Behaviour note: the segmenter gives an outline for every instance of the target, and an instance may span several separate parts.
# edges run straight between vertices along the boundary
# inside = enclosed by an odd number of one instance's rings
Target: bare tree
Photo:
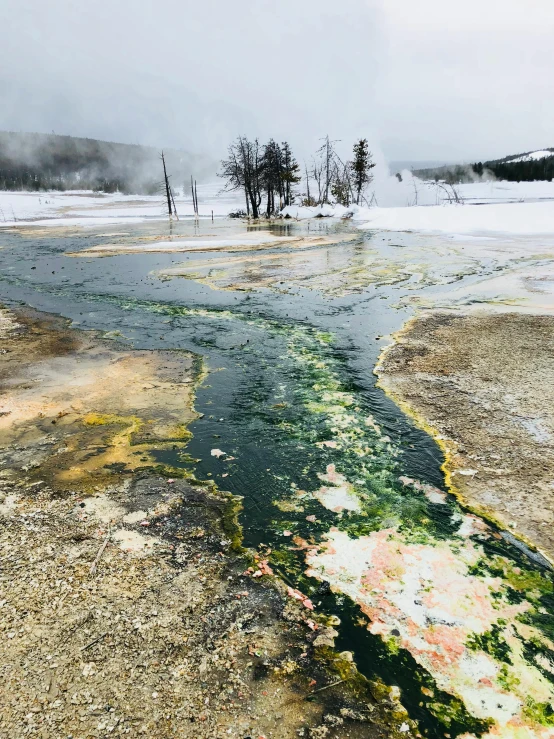
[[[244,191],[248,215],[255,218],[259,218],[259,211],[262,199],[262,170],[263,160],[261,148],[257,139],[250,141],[244,136],[239,136],[228,148],[228,158],[221,162],[221,171],[218,175],[227,180],[226,189],[231,190],[243,189]]]
[[[308,204],[310,204],[311,198],[310,193],[309,176],[307,164],[304,161],[305,167],[306,191],[306,195]]]
[[[445,194],[445,199],[450,203],[464,204],[464,199],[460,195],[458,189],[452,184],[436,182],[437,192],[441,191]]]
[[[354,200],[353,187],[353,173],[351,163],[342,161],[334,146],[337,141],[331,141],[328,135],[323,139],[323,144],[318,150],[318,160],[314,162],[312,173],[318,187],[318,204],[329,203],[331,195],[336,202],[348,206]]]
[[[320,204],[323,202],[323,196],[325,187],[324,180],[324,166],[322,162],[317,162],[314,158],[312,169],[312,175],[317,185],[318,193],[317,203]]]
[[[323,191],[320,197],[320,202],[325,203],[329,203],[329,194],[332,182],[332,177],[334,166],[334,162],[336,155],[334,148],[335,141],[331,141],[327,134],[323,140],[323,144],[318,151],[320,157],[322,168],[323,180],[324,184]]]
[[[244,164],[245,178],[245,188],[248,194],[252,211],[253,218],[259,218],[259,211],[262,200],[261,182],[262,168],[262,154],[258,139],[251,142],[243,136],[238,138],[241,153]]]
[[[225,190],[232,191],[242,189],[244,190],[248,216],[250,213],[250,205],[247,191],[245,185],[244,162],[243,164],[238,142],[235,142],[228,147],[228,158],[221,161],[221,171],[218,175],[226,180]]]

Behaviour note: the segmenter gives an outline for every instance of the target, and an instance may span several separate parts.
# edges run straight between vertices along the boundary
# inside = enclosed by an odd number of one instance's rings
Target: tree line
[[[473,182],[475,177],[472,171],[472,165],[452,164],[454,165],[445,165],[438,167],[415,169],[412,170],[412,174],[420,179],[428,181],[434,180],[436,183],[443,182],[448,185],[453,185]],[[401,179],[400,172],[395,175]]]
[[[367,202],[365,195],[367,187],[373,179],[372,170],[375,165],[366,139],[360,139],[354,144],[352,160],[342,161],[336,150],[335,143],[327,135],[309,165],[305,164],[302,172],[288,142],[277,143],[272,138],[267,144],[260,144],[258,139],[250,140],[245,136],[240,136],[229,145],[227,158],[222,161],[219,176],[226,180],[226,189],[231,191],[242,190],[245,200],[245,215],[258,219],[261,215],[270,218],[292,203],[300,196],[302,205],[314,206],[333,202],[347,206]],[[298,186],[302,181],[306,182],[304,192],[298,193]]]
[[[77,172],[59,174],[50,170],[43,170],[37,167],[29,168],[25,166],[12,166],[10,167],[0,167],[0,190],[21,191],[50,191],[91,190],[108,193],[120,192],[130,194],[137,191],[127,181],[121,178],[107,178],[93,174]],[[152,182],[141,183],[140,189],[147,194],[155,194],[158,186]]]
[[[472,168],[477,175],[482,176],[484,172],[490,172],[498,179],[510,181],[529,181],[542,180],[551,181],[554,177],[554,149],[550,156],[537,160],[533,159],[520,161],[506,160],[507,159],[473,163]]]
[[[443,181],[449,185],[474,182],[476,177],[484,180],[531,181],[543,180],[550,181],[554,178],[554,149],[552,149],[549,156],[540,159],[518,160],[526,155],[514,155],[497,160],[481,161],[468,165],[445,165],[441,167],[412,170],[414,175],[425,180]]]

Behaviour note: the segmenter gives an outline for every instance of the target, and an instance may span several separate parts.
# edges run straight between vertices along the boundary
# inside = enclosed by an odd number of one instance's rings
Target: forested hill
[[[507,156],[503,158],[470,164],[447,165],[439,167],[412,170],[415,175],[426,180],[442,180],[451,184],[474,181],[476,179],[499,179],[511,181],[523,181],[546,180],[551,181],[554,177],[554,147],[540,150]]]
[[[484,170],[491,171],[496,178],[511,181],[553,180],[554,176],[554,147],[549,149],[527,152],[523,154],[513,155],[501,159],[475,163],[471,166],[477,174],[482,174]]]
[[[90,189],[111,192],[116,191],[145,194],[155,192],[163,176],[159,150],[151,147],[109,142],[92,139],[52,134],[0,132],[0,190],[47,190]],[[197,180],[215,172],[216,164],[183,150],[165,149],[164,153],[173,186],[177,188],[189,181],[192,174]]]

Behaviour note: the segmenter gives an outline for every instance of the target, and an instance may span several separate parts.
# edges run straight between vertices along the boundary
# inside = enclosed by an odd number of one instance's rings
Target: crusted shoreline
[[[554,488],[554,394],[552,390],[554,377],[554,320],[551,316],[513,313],[474,312],[468,315],[443,311],[430,311],[409,320],[394,337],[394,342],[383,351],[375,370],[379,385],[420,426],[435,438],[445,454],[444,471],[448,487],[464,504],[507,529],[554,561]]]
[[[238,518],[240,500],[175,470],[157,466],[151,452],[169,444],[185,450],[197,374],[192,356],[182,352],[142,352],[122,348],[94,333],[73,330],[65,320],[31,311],[13,312],[0,308],[0,548],[4,567],[0,576],[1,700],[0,736],[75,737],[135,736],[156,737],[348,737],[412,736],[417,734],[393,691],[364,679],[357,671],[350,654],[335,652],[332,624],[291,596],[260,554],[242,550]]]

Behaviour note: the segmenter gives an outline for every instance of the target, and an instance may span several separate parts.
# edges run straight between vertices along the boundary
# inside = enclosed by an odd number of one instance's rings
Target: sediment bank
[[[438,439],[446,454],[445,472],[452,490],[471,507],[495,519],[504,527],[534,544],[553,562],[554,558],[554,362],[554,320],[551,316],[513,313],[492,313],[484,311],[463,315],[446,312],[429,312],[411,320],[395,337],[395,343],[385,351],[376,370],[380,384],[409,413]]]

